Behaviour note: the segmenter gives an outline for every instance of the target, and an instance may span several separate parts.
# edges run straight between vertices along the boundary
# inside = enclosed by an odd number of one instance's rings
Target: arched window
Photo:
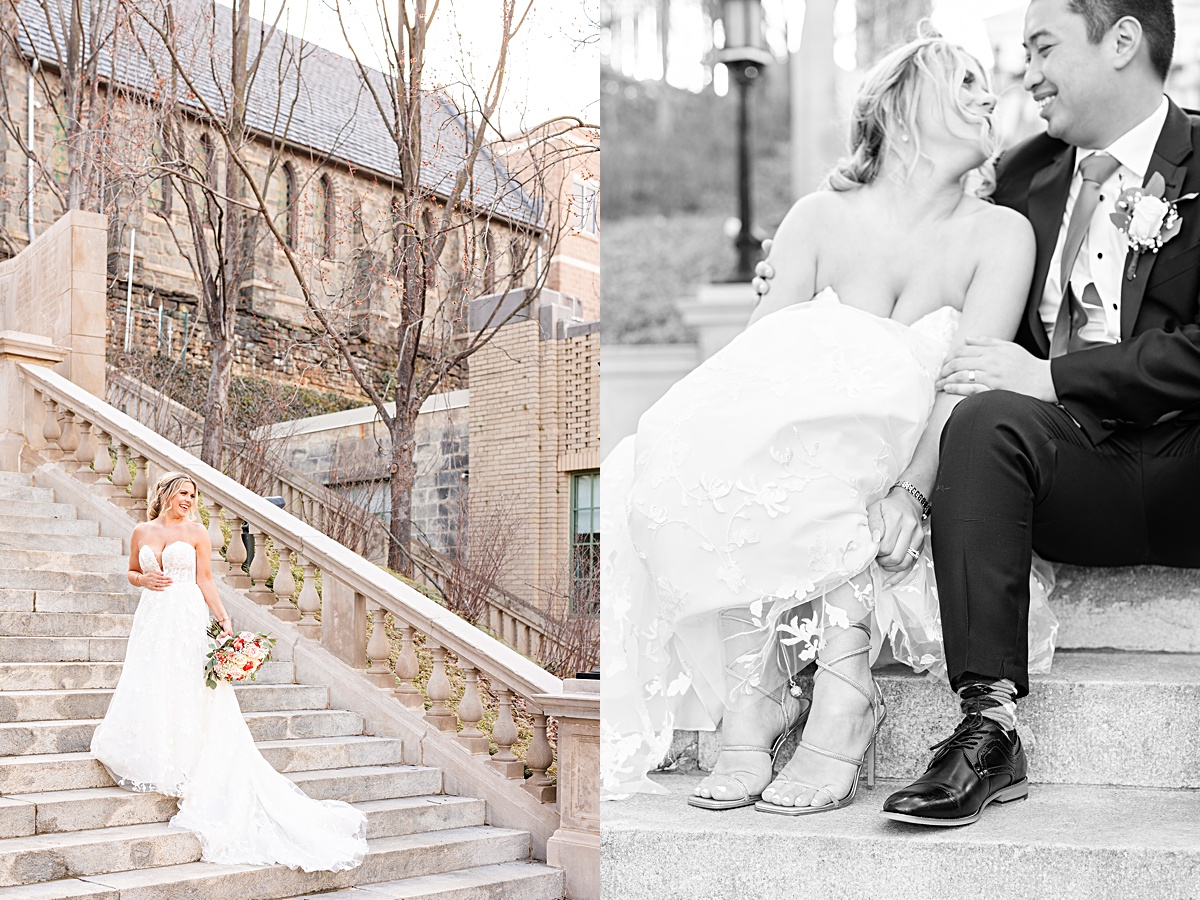
[[[274,223],[282,234],[289,248],[295,249],[298,229],[298,213],[295,202],[296,192],[296,181],[294,171],[290,163],[285,163],[273,171],[270,183],[268,200],[274,207]]]
[[[172,187],[170,175],[163,172],[161,168],[166,156],[161,140],[157,138],[152,145],[147,200],[150,210],[156,212],[165,217],[170,215],[172,198]]]
[[[218,179],[216,149],[214,143],[207,133],[202,133],[199,139],[196,163],[200,176],[210,188],[216,189],[218,185]]]
[[[314,206],[314,218],[316,241],[316,249],[319,254],[329,258],[333,258],[333,229],[334,207],[331,182],[327,175],[322,175],[317,183],[316,200]]]

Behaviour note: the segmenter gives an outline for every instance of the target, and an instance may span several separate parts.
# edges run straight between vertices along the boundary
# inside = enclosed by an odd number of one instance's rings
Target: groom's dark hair
[[[1175,20],[1172,0],[1070,0],[1068,7],[1070,11],[1083,16],[1086,20],[1088,39],[1093,44],[1099,43],[1103,37],[1119,19],[1128,16],[1139,20],[1149,51],[1152,64],[1157,74],[1165,81],[1170,70],[1175,39]]]

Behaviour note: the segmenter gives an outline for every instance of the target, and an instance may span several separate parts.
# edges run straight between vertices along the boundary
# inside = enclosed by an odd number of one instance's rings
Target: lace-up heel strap
[[[836,664],[857,656],[869,653],[870,647],[863,647],[848,652],[826,662],[819,658],[815,660],[819,672],[827,672],[853,687],[866,698],[873,708],[877,704],[877,693],[865,687],[855,679],[843,673],[832,668]]]
[[[814,753],[839,761],[858,766],[862,765],[865,758],[865,752],[863,757],[857,758],[850,757],[815,746],[803,740],[799,741],[800,746]]]
[[[720,747],[721,752],[730,751],[755,752],[759,752],[771,754],[771,748],[759,746],[747,745],[729,745]]]

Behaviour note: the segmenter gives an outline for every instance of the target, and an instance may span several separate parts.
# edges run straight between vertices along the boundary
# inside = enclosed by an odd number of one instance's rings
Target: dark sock
[[[1008,679],[999,679],[991,682],[977,681],[963,686],[958,693],[963,714],[968,715],[975,713],[999,723],[1007,732],[1016,728],[1016,688],[1014,683]]]

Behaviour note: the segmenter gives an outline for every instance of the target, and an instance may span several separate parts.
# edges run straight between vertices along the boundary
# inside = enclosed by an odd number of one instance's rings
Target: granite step
[[[116,688],[124,662],[108,662],[66,662],[0,663],[0,691],[48,691]],[[293,683],[294,669],[292,662],[268,661],[259,670],[255,685]]]
[[[110,613],[131,615],[137,610],[140,592],[127,584],[127,591],[66,591],[0,588],[0,612],[35,612]]]
[[[874,790],[860,790],[855,802],[840,810],[794,818],[755,812],[752,807],[718,813],[688,806],[685,801],[700,775],[655,775],[669,793],[603,804],[601,835],[601,896],[635,900],[725,900],[730,897],[803,897],[813,900],[900,900],[1001,897],[1070,900],[1192,900],[1200,883],[1200,792],[1102,786],[1033,785],[1027,800],[989,807],[979,822],[963,828],[931,828],[894,822],[879,815],[882,802],[904,782],[879,782]]]
[[[427,876],[463,869],[517,861],[529,857],[529,834],[485,825],[420,834],[371,839],[364,863],[355,869],[334,873],[307,873],[282,866],[255,867],[218,865],[196,862],[63,879],[32,886],[0,888],[0,900],[85,897],[95,900],[228,900],[231,896],[272,900],[354,886]]]
[[[304,895],[290,900],[557,900],[562,897],[563,885],[562,871],[539,863],[529,862],[515,862],[458,870],[424,877],[366,885],[347,890]]]
[[[245,713],[244,717],[255,741],[285,740],[291,738],[309,738],[361,735],[363,722],[361,715],[344,710],[318,710],[300,710]],[[10,756],[83,752],[89,749],[92,735],[100,719],[78,720],[0,723],[0,756]]]
[[[25,500],[8,500],[3,503],[2,509],[4,516],[20,516],[44,519],[77,519],[77,511],[72,504],[49,502],[42,500],[33,501]]]
[[[103,718],[114,695],[112,689],[72,689],[63,690],[0,691],[0,722],[28,722],[58,720]],[[289,684],[274,685],[251,683],[235,686],[235,694],[243,712],[326,709],[328,705],[328,688],[324,686]]]
[[[36,549],[0,549],[0,570],[11,569],[22,569],[34,571],[63,572],[91,575],[120,573],[123,581],[127,584],[124,573],[128,572],[128,557],[122,553],[110,553],[68,552],[60,550]]]
[[[1200,655],[1089,651],[1060,651],[1049,675],[1034,676],[1031,694],[1018,707],[1033,780],[1044,783],[1125,785],[1164,788],[1200,788]],[[947,685],[894,664],[875,670],[886,700],[888,713],[880,734],[877,752],[878,777],[908,779],[921,775],[930,758],[929,747],[948,736],[962,716]],[[701,768],[710,769],[719,750],[719,732],[679,732],[672,751],[677,758],[697,759]],[[781,751],[781,761],[789,760],[795,740],[789,740]]]
[[[0,485],[19,487],[26,487],[33,486],[33,476],[29,474],[18,472],[0,471]]]
[[[18,563],[14,565],[6,564],[0,565],[0,583],[10,590],[21,590],[93,593],[125,593],[133,589],[127,578],[127,559],[112,557],[119,564],[101,572],[89,572],[53,565],[44,569],[33,568]]]
[[[25,636],[127,637],[132,626],[133,616],[129,614],[102,613],[58,612],[0,612],[0,634],[16,637]]]
[[[103,536],[84,536],[72,534],[48,534],[33,532],[21,532],[0,530],[0,549],[9,550],[40,550],[124,557],[125,544],[119,538]]]
[[[342,737],[266,741],[256,744],[261,753],[277,771],[290,772],[399,764],[403,762],[402,743],[399,739],[364,735],[351,735]],[[79,752],[0,757],[0,796],[105,787],[114,785],[106,769],[87,750]]]
[[[49,535],[66,535],[84,537],[94,537],[99,535],[99,523],[92,521],[70,517],[50,518],[44,516],[18,515],[11,511],[5,503],[0,508],[0,533],[7,534],[15,533]]]
[[[0,837],[14,837],[98,829],[113,826],[167,822],[177,811],[177,800],[158,793],[134,793],[115,787],[23,794],[0,799]],[[486,822],[486,802],[477,799],[417,793],[419,782],[429,783],[428,777],[413,778],[414,787],[403,796],[355,803],[368,817],[368,837],[383,837],[481,825]]]
[[[119,662],[124,660],[127,641],[126,637],[101,637],[97,638],[74,636],[0,636],[0,663],[75,662]]]
[[[1061,566],[1056,574],[1056,586],[1050,597],[1050,604],[1060,622],[1058,641],[1059,647],[1094,649],[1107,648],[1146,651],[1200,653],[1200,574],[1197,570],[1147,566],[1104,569]]]
[[[0,505],[5,504],[10,501],[23,501],[45,503],[54,501],[53,490],[49,488],[37,487],[29,484],[19,485],[13,485],[0,482]]]

